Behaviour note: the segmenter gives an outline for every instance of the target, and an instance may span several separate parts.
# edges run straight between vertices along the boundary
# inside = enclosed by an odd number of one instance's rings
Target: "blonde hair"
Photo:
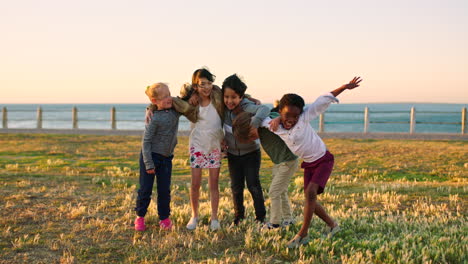
[[[165,87],[168,89],[169,89],[168,85],[164,83],[160,82],[147,86],[146,89],[145,93],[150,99],[152,98],[157,99],[158,97],[158,93],[161,88]]]

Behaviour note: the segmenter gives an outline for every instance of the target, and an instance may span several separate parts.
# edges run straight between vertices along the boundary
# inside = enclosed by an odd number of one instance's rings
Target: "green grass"
[[[200,209],[202,225],[194,232],[186,231],[185,226],[190,216],[189,194],[190,174],[186,137],[181,137],[175,153],[172,186],[172,218],[176,228],[171,232],[159,231],[156,204],[151,203],[147,217],[148,230],[140,234],[133,230],[134,208],[138,177],[138,159],[141,138],[133,136],[47,135],[1,134],[0,143],[0,263],[191,263],[466,263],[468,248],[467,205],[468,191],[468,149],[465,141],[418,141],[325,139],[328,149],[335,155],[335,168],[324,194],[319,196],[319,200],[333,217],[339,221],[343,229],[332,238],[323,238],[324,224],[315,217],[310,228],[311,241],[308,245],[295,250],[287,250],[283,244],[299,230],[302,217],[303,200],[302,185],[302,172],[299,168],[289,187],[293,210],[299,224],[276,232],[260,232],[254,222],[252,201],[249,192],[244,192],[248,220],[238,227],[229,227],[233,219],[232,203],[227,166],[223,165],[220,177],[220,218],[223,229],[217,232],[208,231],[210,207],[205,175],[202,188]],[[272,163],[263,152],[262,157],[261,179],[267,206]]]

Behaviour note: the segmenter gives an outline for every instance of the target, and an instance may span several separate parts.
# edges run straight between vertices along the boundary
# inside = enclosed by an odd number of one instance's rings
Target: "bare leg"
[[[307,235],[310,224],[312,218],[313,212],[315,212],[316,207],[317,203],[317,193],[319,186],[312,182],[310,183],[309,183],[305,191],[305,197],[304,218],[303,224],[301,228],[301,229],[298,234],[300,237],[304,237]]]
[[[218,220],[218,215],[219,195],[219,184],[218,186],[220,168],[210,168],[209,171],[209,180],[210,196],[212,213],[211,214],[211,220]]]
[[[321,219],[330,227],[332,228],[336,226],[336,224],[334,220],[329,216],[319,202],[317,200],[314,213]]]
[[[191,179],[191,183],[190,198],[192,210],[192,217],[197,218],[198,218],[199,198],[199,192],[201,183],[202,169],[200,168],[192,168],[191,170],[192,174]]]

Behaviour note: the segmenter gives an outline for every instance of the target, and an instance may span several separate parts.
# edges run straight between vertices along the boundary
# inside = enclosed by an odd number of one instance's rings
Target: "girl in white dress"
[[[218,183],[222,156],[221,153],[221,142],[224,137],[222,126],[222,118],[224,114],[224,107],[220,88],[213,85],[215,76],[206,69],[202,68],[195,71],[192,77],[192,86],[193,90],[198,96],[198,101],[197,112],[198,120],[195,124],[189,138],[190,161],[191,167],[191,185],[190,196],[192,212],[192,216],[187,225],[187,229],[193,230],[197,227],[199,216],[199,191],[201,183],[202,169],[209,169],[209,183],[211,206],[211,222],[210,226],[211,230],[216,230],[220,228],[218,217],[219,191]]]

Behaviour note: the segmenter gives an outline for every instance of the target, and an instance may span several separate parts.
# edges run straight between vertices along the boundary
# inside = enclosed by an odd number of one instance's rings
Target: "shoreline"
[[[328,139],[326,138],[349,139],[384,139],[407,140],[445,140],[468,141],[468,134],[428,133],[398,133],[380,132],[368,133],[346,132],[324,132],[318,134],[321,138]],[[0,130],[0,134],[54,134],[89,135],[109,135],[132,136],[140,136],[143,134],[143,130],[128,130],[94,129],[20,129],[2,128]],[[190,131],[184,130],[178,131],[178,136],[189,136]]]

